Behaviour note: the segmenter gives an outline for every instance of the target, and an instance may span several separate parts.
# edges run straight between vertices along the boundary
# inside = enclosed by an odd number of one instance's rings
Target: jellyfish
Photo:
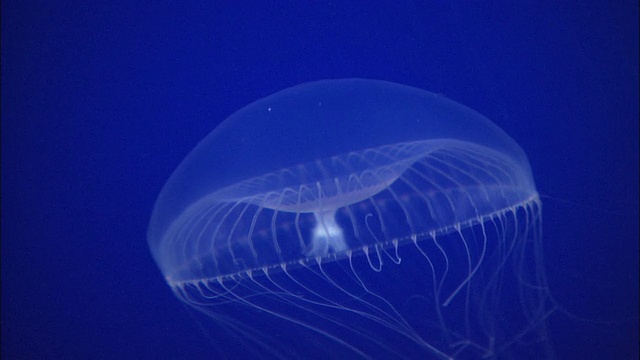
[[[443,96],[412,87],[377,80],[341,79],[312,82],[291,87],[259,100],[234,113],[210,133],[189,154],[170,177],[156,201],[148,231],[148,246],[166,281],[177,298],[210,317],[217,358],[382,358],[543,358],[553,355],[545,324],[553,309],[542,262],[542,206],[526,155],[517,143],[491,121],[474,111]]]

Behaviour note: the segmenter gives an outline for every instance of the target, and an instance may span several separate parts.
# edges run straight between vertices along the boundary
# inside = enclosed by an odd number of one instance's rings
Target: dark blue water
[[[171,293],[150,255],[146,241],[146,229],[155,198],[172,171],[197,142],[233,111],[280,89],[311,80],[350,77],[376,78],[401,83],[443,94],[482,113],[511,135],[528,154],[543,203],[546,266],[553,295],[571,316],[558,312],[549,319],[550,333],[558,358],[602,358],[633,359],[638,357],[638,2],[566,5],[459,3],[443,5],[416,4],[361,6],[331,3],[260,5],[118,3],[2,1],[2,359],[91,358],[208,358],[218,348],[209,321],[184,307]]]

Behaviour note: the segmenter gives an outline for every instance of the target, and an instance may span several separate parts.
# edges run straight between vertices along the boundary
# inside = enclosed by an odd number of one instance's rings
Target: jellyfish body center
[[[312,231],[312,240],[309,248],[306,253],[307,256],[324,256],[331,252],[342,252],[347,250],[347,245],[340,225],[336,222],[335,218],[336,210],[330,211],[320,211],[314,213],[316,224]]]

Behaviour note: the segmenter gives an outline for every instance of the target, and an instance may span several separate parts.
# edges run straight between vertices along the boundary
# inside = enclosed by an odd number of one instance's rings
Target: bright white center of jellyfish
[[[341,227],[335,222],[335,210],[331,211],[319,212],[314,213],[316,220],[316,224],[312,231],[312,240],[311,245],[306,254],[308,256],[323,256],[330,252],[341,252],[347,250],[347,245],[345,241]]]
[[[349,247],[344,237],[341,226],[337,223],[335,217],[338,209],[370,198],[379,192],[385,189],[398,178],[407,167],[409,163],[399,162],[391,166],[383,167],[357,175],[346,177],[329,179],[317,182],[315,188],[317,192],[312,195],[310,199],[305,197],[303,201],[289,206],[305,212],[313,212],[316,221],[312,233],[311,243],[304,253],[308,256],[325,256],[331,253],[338,253],[346,251]],[[281,203],[280,209],[289,208]]]

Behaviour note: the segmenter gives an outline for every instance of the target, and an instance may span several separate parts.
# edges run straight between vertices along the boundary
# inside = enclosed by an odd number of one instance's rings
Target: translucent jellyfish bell
[[[540,257],[541,207],[527,158],[518,145],[493,123],[472,110],[436,94],[384,81],[348,79],[313,82],[287,89],[253,103],[232,115],[197,145],[171,176],[156,202],[148,233],[149,246],[169,285],[179,298],[214,318],[228,332],[235,333],[227,343],[228,351],[246,352],[263,357],[302,356],[306,358],[333,356],[401,358],[428,355],[443,358],[466,354],[489,357],[520,353],[520,341],[531,334],[543,338],[548,295]],[[275,330],[312,336],[294,344],[270,337]],[[503,318],[504,304],[516,299],[522,306],[519,316]],[[501,327],[522,329],[506,335]],[[239,309],[247,309],[254,314],[248,319]]]

